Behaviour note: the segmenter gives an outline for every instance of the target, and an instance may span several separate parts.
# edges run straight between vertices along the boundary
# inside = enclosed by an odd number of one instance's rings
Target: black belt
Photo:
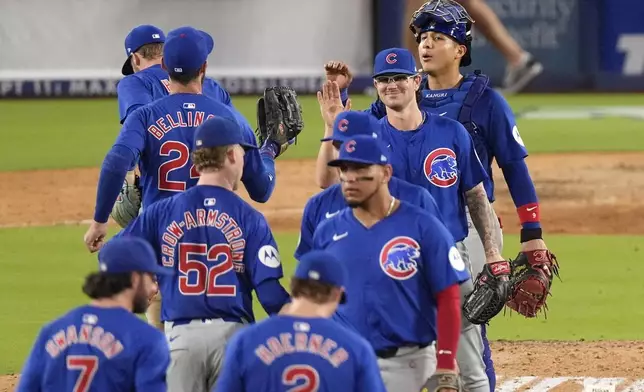
[[[173,326],[177,326],[190,324],[193,320],[202,320],[200,321],[205,322],[208,320],[220,319],[226,322],[242,323],[244,322],[240,319],[235,317],[217,317],[213,318],[200,318],[190,319],[192,318],[180,319],[172,320]]]
[[[397,355],[399,349],[404,347],[391,347],[393,348],[388,348],[375,351],[377,357],[382,359],[386,359],[394,357]],[[432,343],[423,343],[425,344],[420,344],[416,346],[420,349],[422,349],[427,347]],[[407,345],[409,346],[404,346],[407,347],[414,347],[414,345]]]

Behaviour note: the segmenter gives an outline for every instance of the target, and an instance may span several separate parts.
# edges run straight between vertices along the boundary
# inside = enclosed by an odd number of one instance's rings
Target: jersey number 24
[[[158,188],[160,191],[181,192],[186,190],[187,186],[185,181],[170,180],[169,178],[171,173],[176,170],[183,168],[188,164],[190,156],[190,151],[187,145],[178,141],[169,140],[162,144],[160,148],[159,155],[164,157],[168,157],[173,153],[178,153],[178,157],[169,160],[162,163],[158,169]],[[193,163],[190,168],[190,179],[195,179],[199,177],[199,175]]]

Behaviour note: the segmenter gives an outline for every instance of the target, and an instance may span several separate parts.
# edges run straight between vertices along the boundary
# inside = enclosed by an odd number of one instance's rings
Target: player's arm
[[[313,236],[315,228],[314,216],[316,212],[316,205],[312,199],[309,199],[306,204],[302,216],[301,227],[298,244],[294,253],[294,258],[299,259],[304,254],[313,249]]]
[[[222,368],[218,376],[218,380],[212,392],[245,392],[242,370],[243,366],[241,358],[242,350],[241,344],[243,332],[240,332],[234,335],[226,346]]]
[[[369,343],[361,340],[363,349],[358,360],[359,365],[359,373],[356,378],[356,392],[386,392],[386,388],[382,379],[375,354]]]
[[[123,124],[128,116],[136,109],[153,101],[153,97],[150,90],[141,79],[135,76],[130,76],[122,79],[117,86],[117,93],[120,119],[120,123]]]
[[[266,220],[258,211],[253,214],[249,214],[247,221],[251,225],[246,241],[246,246],[244,254],[244,261],[246,265],[246,269],[249,274],[259,301],[266,313],[270,315],[278,313],[286,303],[290,302],[290,297],[288,293],[281,284],[280,280],[283,276],[283,271],[280,257],[278,247]]]
[[[460,293],[459,284],[471,278],[451,235],[445,226],[433,217],[428,217],[429,223],[425,225],[422,233],[421,254],[423,258],[424,275],[434,295],[437,306],[437,369],[454,371],[456,364],[456,354],[458,346],[461,324]]]
[[[142,110],[137,110],[127,118],[116,141],[107,154],[102,164],[98,183],[94,215],[94,219],[84,237],[84,241],[90,252],[95,252],[101,247],[107,231],[107,222],[111,211],[118,196],[127,173],[141,153],[145,144],[145,127]]]
[[[488,144],[492,146],[493,153],[498,164],[501,169],[517,211],[522,226],[521,233],[521,240],[525,250],[540,249],[547,249],[542,239],[542,231],[540,221],[540,208],[534,184],[525,161],[528,154],[527,150],[518,130],[514,116],[511,109],[503,97],[494,91],[489,90],[490,98],[488,99],[490,103],[489,116],[490,131],[487,137]]]
[[[486,262],[490,263],[497,262],[502,259],[498,244],[496,243],[494,233],[493,211],[482,181],[488,180],[488,176],[479,159],[473,144],[472,138],[461,124],[457,123],[459,130],[457,134],[457,145],[459,150],[457,155],[458,165],[461,170],[462,177],[460,184],[472,221],[481,239],[486,256]]]
[[[170,364],[170,350],[165,336],[160,331],[153,331],[154,335],[154,340],[148,345],[141,348],[135,366],[135,392],[167,392],[167,387],[166,377],[167,369]]]
[[[46,355],[45,344],[45,333],[42,329],[35,341],[35,342],[22,370],[20,379],[15,392],[38,392],[42,391],[42,375],[45,364],[44,363],[44,355]]]

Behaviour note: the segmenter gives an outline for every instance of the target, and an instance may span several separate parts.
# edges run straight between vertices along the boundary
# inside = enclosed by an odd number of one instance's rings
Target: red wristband
[[[526,223],[536,223],[540,222],[540,208],[538,203],[531,203],[524,205],[517,208],[517,212],[519,217],[520,222],[522,225]]]

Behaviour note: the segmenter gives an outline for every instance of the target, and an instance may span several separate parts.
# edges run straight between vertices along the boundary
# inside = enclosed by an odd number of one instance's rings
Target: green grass
[[[581,236],[551,236],[546,239],[561,261],[563,282],[555,281],[548,320],[540,319],[526,320],[516,315],[495,318],[489,328],[492,339],[556,339],[560,340],[595,339],[644,339],[644,333],[640,327],[640,321],[644,319],[644,311],[639,300],[644,297],[644,284],[641,279],[644,274],[644,264],[640,263],[644,244],[641,237]],[[36,335],[42,325],[86,301],[80,289],[84,275],[96,267],[95,256],[88,254],[83,246],[82,239],[86,226],[56,226],[52,227],[10,229],[0,230],[0,259],[3,263],[0,278],[0,323],[2,330],[0,337],[0,374],[19,372]],[[287,278],[292,274],[294,263],[292,256],[297,240],[297,233],[276,233]],[[506,256],[515,254],[518,248],[516,236],[506,236]],[[259,318],[266,317],[260,306],[255,307]],[[288,278],[282,281],[287,288]]]
[[[0,130],[0,154],[3,164],[1,170],[5,171],[49,168],[94,167],[99,165],[119,132],[117,101],[113,99],[82,100],[0,101],[0,117],[4,123]],[[573,151],[621,151],[644,150],[644,134],[641,121],[621,118],[605,118],[589,120],[519,120],[519,129],[531,153]],[[643,95],[521,95],[508,99],[514,111],[533,106],[626,105],[642,105]],[[316,98],[312,96],[301,96],[306,126],[295,148],[290,149],[284,158],[307,158],[316,156],[322,131],[322,123]],[[234,97],[234,103],[254,127],[256,97]],[[367,108],[373,98],[366,96],[353,96],[353,109]]]

